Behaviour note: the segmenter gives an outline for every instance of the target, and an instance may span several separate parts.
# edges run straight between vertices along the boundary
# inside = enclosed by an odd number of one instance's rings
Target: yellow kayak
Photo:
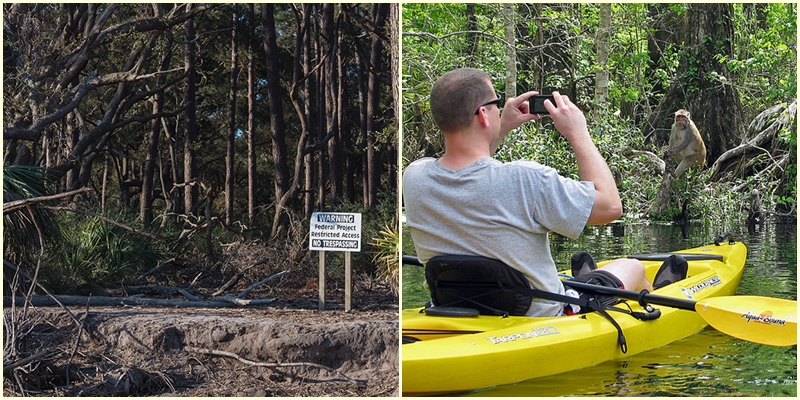
[[[407,396],[460,392],[513,383],[587,367],[653,349],[696,333],[708,325],[709,318],[741,324],[750,322],[746,316],[729,317],[703,301],[716,297],[733,295],[739,285],[748,251],[744,244],[725,242],[674,252],[685,256],[689,264],[687,278],[653,291],[653,298],[668,298],[696,306],[698,311],[662,305],[654,306],[662,313],[658,319],[643,321],[624,313],[608,311],[623,331],[627,344],[627,354],[618,346],[618,330],[608,319],[597,312],[579,315],[557,317],[479,316],[462,317],[426,315],[423,309],[408,309],[402,311],[402,393]],[[796,303],[794,303],[794,315],[790,317],[770,313],[769,330],[782,321],[792,330],[796,344]],[[654,257],[652,261],[642,259],[651,282],[664,258]],[[637,300],[627,300],[615,307],[645,312]],[[729,326],[730,330],[739,331],[739,326]],[[755,335],[772,335],[770,331]],[[787,301],[787,311],[793,304]]]

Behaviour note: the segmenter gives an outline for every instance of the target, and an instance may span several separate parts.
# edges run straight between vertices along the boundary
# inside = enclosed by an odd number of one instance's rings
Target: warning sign
[[[319,212],[312,214],[310,226],[310,250],[337,251],[360,252],[361,242],[361,213],[327,213]]]

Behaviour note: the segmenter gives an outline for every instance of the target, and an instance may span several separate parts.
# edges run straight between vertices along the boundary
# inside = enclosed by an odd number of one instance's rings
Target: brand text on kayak
[[[495,336],[492,336],[485,338],[495,344],[504,343],[517,340],[518,339],[522,340],[531,338],[544,336],[556,334],[560,333],[556,327],[552,326],[547,326],[545,327],[537,327],[530,329],[532,330],[509,335],[504,335],[499,337]]]

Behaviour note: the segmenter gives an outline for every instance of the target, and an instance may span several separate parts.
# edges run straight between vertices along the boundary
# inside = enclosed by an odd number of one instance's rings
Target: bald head
[[[430,104],[434,120],[441,131],[446,132],[456,131],[468,127],[471,123],[476,111],[480,105],[491,99],[495,96],[489,75],[480,70],[471,68],[462,68],[445,73],[435,83],[431,91]]]

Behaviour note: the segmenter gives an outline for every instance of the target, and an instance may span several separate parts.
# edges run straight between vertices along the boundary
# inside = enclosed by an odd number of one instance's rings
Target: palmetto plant
[[[57,291],[69,291],[76,289],[105,286],[131,276],[142,270],[151,268],[156,265],[161,254],[146,241],[139,236],[100,220],[71,217],[72,223],[64,223],[62,229],[64,238],[57,253],[48,259],[48,263],[52,268],[45,270],[43,279]]]
[[[4,215],[4,259],[8,260],[37,277],[40,282],[55,292],[67,292],[73,289],[104,285],[120,280],[141,269],[154,267],[160,255],[159,250],[152,247],[138,236],[100,220],[66,214],[58,214],[36,206],[43,203],[37,203]],[[4,166],[3,187],[3,197],[4,203],[54,194],[55,178],[52,170],[40,167],[24,166]]]
[[[35,262],[30,258],[38,254],[43,244],[52,242],[59,237],[59,231],[52,212],[33,206],[27,208],[4,214],[3,225],[4,231],[3,235],[5,258],[14,260],[15,263],[28,262]],[[53,171],[43,167],[11,165],[3,167],[3,203],[45,196],[53,193],[51,189],[55,184],[55,177]]]
[[[395,223],[390,226],[385,224],[378,237],[373,238],[369,244],[377,248],[372,260],[378,264],[378,277],[384,280],[396,293],[399,283],[399,265],[398,261],[399,255],[399,233]]]

